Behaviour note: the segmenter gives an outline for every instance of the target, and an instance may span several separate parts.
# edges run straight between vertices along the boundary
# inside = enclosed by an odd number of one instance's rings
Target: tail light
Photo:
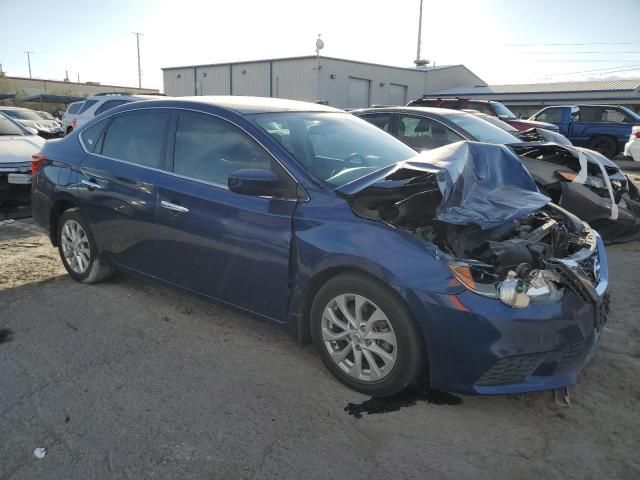
[[[32,175],[35,175],[39,169],[44,163],[46,161],[46,157],[42,153],[32,154],[31,165],[31,171]]]

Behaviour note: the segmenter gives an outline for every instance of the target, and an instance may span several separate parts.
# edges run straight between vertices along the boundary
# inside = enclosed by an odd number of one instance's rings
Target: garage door
[[[389,104],[393,105],[397,105],[404,106],[407,102],[407,86],[403,85],[395,84],[391,83],[389,93]]]
[[[347,108],[362,108],[369,107],[370,80],[362,79],[353,77],[349,77],[348,81],[347,104]]]

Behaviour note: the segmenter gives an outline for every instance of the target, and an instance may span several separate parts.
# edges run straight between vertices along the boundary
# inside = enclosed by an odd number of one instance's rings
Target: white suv
[[[87,98],[75,116],[71,121],[70,126],[66,128],[65,132],[68,133],[72,130],[84,124],[94,117],[110,109],[123,104],[142,100],[166,97],[162,94],[133,94],[113,92],[115,93],[99,93]]]
[[[69,104],[65,112],[62,117],[62,124],[63,132],[66,134],[73,130],[73,122],[75,119],[78,112],[84,103],[84,101],[77,101]]]

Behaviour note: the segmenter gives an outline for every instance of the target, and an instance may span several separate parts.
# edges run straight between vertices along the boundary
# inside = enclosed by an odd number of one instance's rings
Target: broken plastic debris
[[[0,220],[0,226],[1,226],[14,223],[16,221],[13,219],[8,219],[6,220]]]
[[[34,455],[39,459],[41,459],[45,457],[47,453],[47,452],[46,448],[39,447],[41,448],[36,448],[34,451]]]

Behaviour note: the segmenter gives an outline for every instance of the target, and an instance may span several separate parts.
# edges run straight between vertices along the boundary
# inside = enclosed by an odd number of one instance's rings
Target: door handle
[[[161,202],[161,206],[169,210],[181,213],[188,213],[189,209],[180,205],[175,204],[167,201],[162,200]]]
[[[82,180],[81,182],[82,184],[87,186],[90,189],[102,189],[102,186],[98,184],[93,181],[86,180]]]

